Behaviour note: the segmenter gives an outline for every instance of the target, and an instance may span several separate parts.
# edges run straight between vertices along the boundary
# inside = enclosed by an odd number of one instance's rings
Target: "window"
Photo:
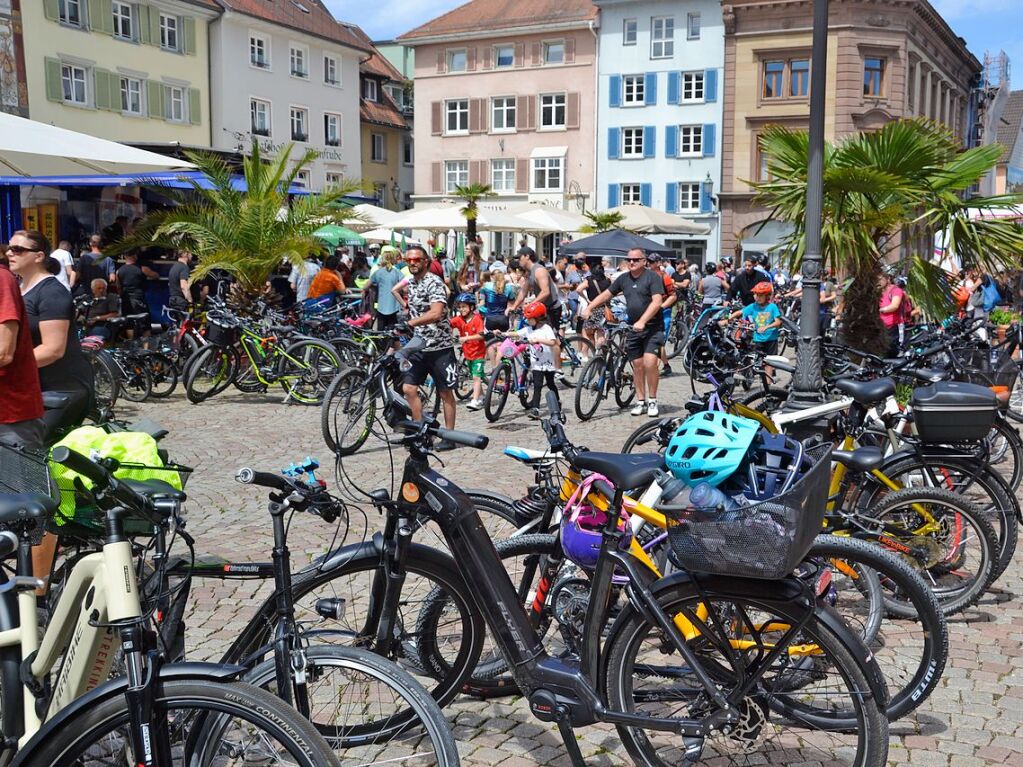
[[[701,14],[697,12],[698,13],[688,13],[687,18],[687,39],[692,40],[700,39],[701,23]]]
[[[61,68],[61,76],[64,101],[72,104],[87,105],[86,70],[78,66],[64,64]]]
[[[377,102],[379,97],[378,92],[378,84],[376,80],[366,78],[363,82],[363,97],[368,101]]]
[[[123,113],[135,115],[142,115],[142,84],[141,80],[134,78],[122,77],[120,80],[120,86],[121,108]]]
[[[651,59],[671,58],[674,54],[673,42],[674,26],[674,17],[654,17],[651,21]]]
[[[621,196],[620,205],[641,204],[641,184],[621,184]]]
[[[406,136],[403,140],[403,164],[407,166],[413,165],[414,161],[414,146],[412,136]]]
[[[781,61],[769,61],[764,63],[764,72],[763,95],[764,99],[783,97],[783,88],[782,90],[785,63]]]
[[[469,126],[469,101],[465,99],[445,101],[446,113],[446,133],[450,134],[467,133]]]
[[[381,163],[386,162],[386,146],[384,134],[378,133],[371,133],[371,161]]]
[[[792,97],[805,97],[808,95],[809,77],[809,59],[797,59],[789,62],[790,74],[790,80],[789,95]]]
[[[757,143],[757,180],[762,181],[767,181],[772,179],[769,169],[769,155],[764,151],[758,136]]]
[[[82,26],[81,5],[81,0],[59,0],[58,7],[58,15],[60,22],[74,26]]]
[[[290,112],[291,138],[295,141],[303,142],[308,141],[308,110],[300,107],[291,107]]]
[[[644,130],[641,126],[634,128],[622,128],[622,149],[621,156],[624,158],[642,158],[644,155],[643,140]]]
[[[491,100],[492,107],[491,126],[492,132],[514,131],[516,127],[516,97],[496,97]]]
[[[270,69],[270,58],[269,43],[268,39],[260,35],[250,34],[249,38],[250,58],[250,65],[262,69]]]
[[[468,58],[466,49],[457,49],[447,51],[447,70],[450,72],[461,72],[467,70],[467,62]]]
[[[540,128],[562,128],[566,126],[566,95],[562,93],[560,94],[544,94],[540,95],[541,115]]]
[[[702,125],[687,125],[679,127],[678,142],[678,156],[702,156],[703,149],[702,144],[703,130]]]
[[[685,102],[703,101],[704,97],[704,72],[686,72],[682,74],[682,87],[681,100]]]
[[[692,212],[700,210],[700,183],[684,183],[678,184],[678,192],[679,196],[678,205],[679,212]]]
[[[172,51],[179,51],[179,20],[177,16],[172,16],[161,13],[159,18],[160,30],[160,40],[161,48]]]
[[[562,158],[536,158],[532,159],[533,167],[533,187],[535,191],[551,191],[558,192],[562,190],[562,168],[563,162]]]
[[[338,61],[336,57],[328,55],[324,55],[324,83],[329,85],[336,86],[340,85]]]
[[[324,139],[326,146],[341,146],[341,115],[333,113],[324,113]]]
[[[908,67],[907,88],[907,100],[908,106],[912,109],[915,105],[915,97],[917,73],[917,66],[915,63],[911,62]]]
[[[344,183],[344,177],[342,173],[332,172],[327,172],[325,175],[325,183],[326,187],[341,187]]]
[[[185,93],[183,88],[175,86],[165,86],[165,96],[164,115],[166,120],[177,122],[183,122],[186,120],[185,107]]]
[[[468,160],[462,160],[458,161],[445,161],[445,192],[452,193],[456,192],[456,186],[468,186]]]
[[[308,78],[308,55],[306,49],[291,44],[289,53],[290,63],[290,72],[292,76],[303,78]]]
[[[623,89],[622,104],[625,106],[645,104],[645,79],[644,75],[627,75],[622,77]]]
[[[514,66],[514,45],[501,45],[495,47],[494,54],[495,66],[498,68],[506,68]]]
[[[250,99],[250,106],[251,131],[253,135],[264,136],[271,136],[271,106],[269,102],[257,99]]]
[[[132,6],[126,3],[115,1],[112,3],[113,25],[113,33],[115,37],[127,40],[134,40],[133,27]]]
[[[496,159],[491,161],[491,188],[496,192],[514,192],[516,184],[515,173],[515,159]]]
[[[307,189],[310,188],[310,175],[308,170],[301,170],[296,175],[294,181],[297,185],[301,186]]]
[[[565,57],[565,45],[564,41],[544,43],[543,48],[543,60],[545,65],[558,64],[563,64]]]
[[[864,64],[864,79],[863,92],[865,96],[878,97],[882,96],[885,60],[880,58],[866,58]]]
[[[629,46],[636,45],[637,39],[637,19],[633,18],[623,20],[623,46]]]

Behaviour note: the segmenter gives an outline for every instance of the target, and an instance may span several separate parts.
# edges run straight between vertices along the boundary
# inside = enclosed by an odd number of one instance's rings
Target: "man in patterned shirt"
[[[414,330],[414,336],[426,341],[424,349],[410,356],[411,367],[404,375],[403,392],[412,410],[412,418],[417,421],[422,419],[422,404],[418,389],[430,375],[439,392],[446,429],[454,429],[456,410],[454,391],[457,379],[457,364],[451,327],[447,311],[447,293],[441,278],[430,272],[427,254],[421,246],[411,245],[406,250],[405,258],[411,277],[395,285],[392,292],[402,303],[409,313],[408,326]],[[456,445],[446,440],[441,440],[435,446],[435,450],[452,450]]]

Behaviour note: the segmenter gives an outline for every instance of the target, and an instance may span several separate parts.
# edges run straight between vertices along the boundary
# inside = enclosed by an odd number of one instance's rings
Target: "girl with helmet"
[[[477,309],[476,298],[472,293],[464,292],[457,295],[455,303],[457,314],[451,321],[451,327],[458,332],[464,358],[468,364],[473,383],[472,397],[467,407],[472,410],[478,410],[483,406],[482,393],[483,380],[485,376],[484,367],[484,360],[486,353],[486,346],[484,338],[484,321]]]
[[[556,368],[554,354],[554,349],[558,342],[556,333],[548,322],[546,306],[542,303],[534,301],[526,305],[523,310],[523,315],[528,327],[522,329],[515,334],[520,336],[530,344],[530,355],[533,386],[533,393],[530,405],[530,416],[537,419],[540,417],[539,408],[542,389],[544,385],[558,396],[555,374]]]

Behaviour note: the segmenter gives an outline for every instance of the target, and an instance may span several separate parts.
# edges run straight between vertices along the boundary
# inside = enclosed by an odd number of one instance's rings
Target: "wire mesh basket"
[[[814,464],[787,492],[770,500],[729,511],[706,508],[662,509],[668,518],[669,556],[677,566],[691,572],[773,580],[784,578],[804,559],[816,536],[821,532],[827,503],[830,477],[831,449],[829,445],[822,445],[806,450]]]
[[[956,380],[988,387],[997,386],[1007,387],[1011,391],[1015,386],[1019,373],[1019,366],[1009,353],[996,347],[994,359],[992,359],[991,349],[981,348],[961,348],[951,350],[957,371]]]
[[[11,446],[0,442],[0,494],[15,494],[34,493],[48,496],[59,503],[61,495],[50,474],[45,452]],[[31,533],[35,543],[42,537],[45,525],[40,523]]]

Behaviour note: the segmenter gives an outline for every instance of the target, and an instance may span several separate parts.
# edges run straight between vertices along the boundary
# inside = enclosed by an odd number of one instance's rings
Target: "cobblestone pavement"
[[[243,560],[268,560],[271,538],[263,491],[234,483],[235,469],[245,466],[272,471],[311,454],[328,463],[326,450],[319,435],[319,409],[282,405],[279,394],[243,395],[232,392],[198,406],[190,405],[179,391],[169,400],[119,410],[124,416],[147,415],[172,430],[165,443],[174,458],[197,469],[188,486],[188,525],[198,542],[197,551]],[[892,725],[890,765],[961,767],[998,764],[1023,767],[1023,579],[1019,573],[1023,555],[1017,553],[1015,562],[979,605],[951,619],[951,653],[941,685],[916,715]],[[535,721],[520,698],[483,702],[463,698],[447,709],[461,747],[464,764],[516,767],[569,764],[555,726]],[[531,479],[531,473],[500,454],[507,443],[540,448],[544,437],[536,424],[527,419],[513,400],[502,422],[491,427],[482,416],[459,407],[458,428],[488,432],[493,442],[484,453],[463,449],[446,455],[445,475],[466,487],[487,487],[516,497]],[[196,583],[189,619],[188,648],[193,659],[216,659],[232,641],[258,604],[256,586],[250,581]],[[571,416],[567,428],[575,443],[608,450],[618,449],[627,434],[642,421],[605,403],[596,418],[582,425]],[[611,727],[593,727],[577,732],[589,765],[630,763]],[[293,522],[291,542],[298,565],[330,546],[334,530],[310,517]],[[345,466],[367,489],[385,484],[389,473],[386,451],[362,451]],[[677,377],[665,380],[660,400],[664,414],[676,413],[689,392],[689,380]],[[353,520],[349,542],[377,529],[378,519]]]

